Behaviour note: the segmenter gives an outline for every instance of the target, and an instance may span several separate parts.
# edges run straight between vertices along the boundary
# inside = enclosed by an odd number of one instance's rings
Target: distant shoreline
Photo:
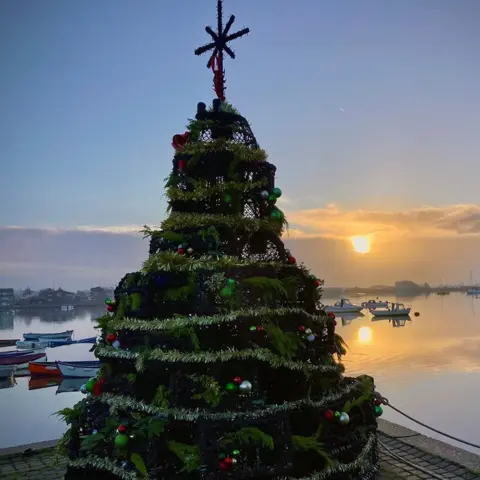
[[[61,309],[62,306],[72,306],[76,309],[89,308],[98,308],[103,306],[103,303],[87,304],[77,304],[66,303],[62,304],[58,304],[52,305],[53,304],[43,305],[42,304],[36,305],[18,305],[4,306],[0,306],[0,311],[5,310],[26,310],[49,309]]]

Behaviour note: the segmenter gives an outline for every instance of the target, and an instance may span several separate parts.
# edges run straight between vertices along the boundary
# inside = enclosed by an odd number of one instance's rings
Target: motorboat
[[[390,307],[378,309],[371,309],[369,310],[372,315],[376,317],[398,317],[407,316],[410,314],[411,308],[406,306],[402,303],[390,303]]]
[[[325,306],[325,311],[337,314],[348,313],[356,313],[361,311],[364,307],[361,305],[356,305],[351,303],[349,299],[342,297],[333,305],[329,306]]]
[[[371,299],[366,302],[363,302],[362,305],[363,307],[368,309],[373,308],[384,308],[388,307],[389,303],[390,302],[385,301],[375,300]]]
[[[52,339],[57,339],[72,340],[73,330],[67,330],[67,331],[56,333],[27,333],[23,334],[24,340],[33,340]]]

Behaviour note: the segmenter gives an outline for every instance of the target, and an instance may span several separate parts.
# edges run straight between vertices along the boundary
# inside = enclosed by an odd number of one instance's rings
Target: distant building
[[[15,304],[15,300],[14,289],[12,288],[2,288],[4,289],[0,289],[0,307],[10,307],[14,305]]]

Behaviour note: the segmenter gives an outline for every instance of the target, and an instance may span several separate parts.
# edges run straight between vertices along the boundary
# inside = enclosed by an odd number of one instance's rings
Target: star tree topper
[[[206,32],[212,37],[212,42],[196,49],[194,53],[199,56],[213,49],[213,51],[207,63],[207,68],[211,68],[214,74],[214,90],[218,98],[223,101],[225,100],[225,73],[223,67],[224,51],[233,59],[235,58],[235,52],[226,44],[229,42],[245,35],[249,33],[249,28],[245,28],[233,34],[228,34],[235,20],[235,16],[231,15],[224,28],[223,25],[223,9],[222,0],[217,0],[217,32],[214,32],[210,26],[205,27]]]

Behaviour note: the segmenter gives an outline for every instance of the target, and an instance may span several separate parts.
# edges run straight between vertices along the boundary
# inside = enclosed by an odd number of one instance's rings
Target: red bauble
[[[329,421],[333,419],[334,417],[334,412],[331,410],[327,410],[325,413],[325,419],[329,420]]]
[[[313,283],[314,287],[317,288],[320,286],[321,282],[317,279],[315,279]]]
[[[264,329],[264,327],[262,326],[258,326],[256,327],[257,331],[263,331]]]
[[[106,338],[107,342],[112,343],[116,340],[116,335],[112,333],[108,334]]]
[[[233,382],[236,384],[241,384],[242,382],[242,381],[241,377],[237,376],[235,378],[234,376]]]
[[[187,141],[188,137],[188,132],[184,133],[186,134],[177,134],[173,136],[172,141],[172,145],[175,150],[181,150],[184,146]]]
[[[100,396],[102,392],[101,390],[102,384],[100,381],[96,381],[93,387],[93,392],[92,392],[94,396]]]
[[[123,434],[125,434],[127,430],[126,426],[124,425],[119,425],[117,429],[118,433]]]
[[[178,254],[183,255],[185,254],[185,249],[181,248],[180,247],[177,251]]]
[[[227,464],[224,460],[222,461],[221,461],[219,466],[220,468],[220,470],[224,470],[224,471],[229,469],[231,464]]]
[[[377,399],[376,399],[374,403],[375,403],[376,406],[381,406],[382,404],[381,400]]]
[[[336,317],[335,313],[332,312],[328,312],[327,315],[327,317],[335,319]]]
[[[290,264],[295,264],[296,262],[296,258],[292,256],[290,256],[288,260]]]
[[[305,326],[301,325],[303,326],[299,326],[298,329],[299,332],[304,332],[305,330]]]
[[[227,457],[222,461],[225,463],[229,466],[232,465],[233,461],[232,462],[232,458]]]
[[[184,159],[180,159],[179,161],[178,159],[178,163],[177,166],[179,171],[183,171],[185,169],[186,161]]]
[[[114,305],[108,305],[107,307],[107,311],[112,312],[115,310],[115,309]]]
[[[335,320],[333,320],[332,323],[333,326],[337,326],[337,321]]]

